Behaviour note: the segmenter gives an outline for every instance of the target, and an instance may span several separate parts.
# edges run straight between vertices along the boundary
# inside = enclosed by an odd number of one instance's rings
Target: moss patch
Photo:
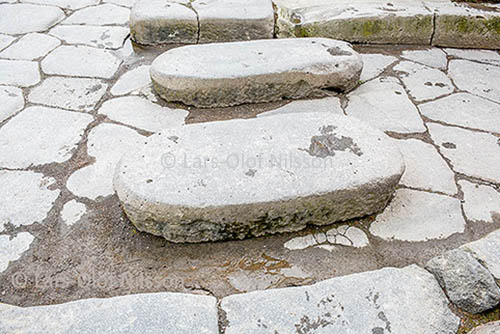
[[[486,323],[494,321],[500,320],[500,306],[492,310],[479,314],[473,314],[467,313],[457,309],[454,310],[461,318],[460,326],[457,334],[465,334],[470,332],[474,328]]]

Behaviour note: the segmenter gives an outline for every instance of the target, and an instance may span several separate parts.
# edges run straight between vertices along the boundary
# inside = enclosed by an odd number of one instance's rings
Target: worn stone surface
[[[117,168],[114,185],[126,213],[139,230],[162,236],[174,242],[196,242],[226,239],[235,239],[272,233],[301,230],[308,224],[327,224],[380,211],[387,203],[404,169],[401,155],[392,142],[381,132],[353,119],[328,113],[298,113],[245,120],[235,120],[205,124],[195,124],[164,130],[150,139],[144,147],[135,152],[124,155]]]
[[[4,49],[12,43],[15,39],[14,37],[8,35],[2,34],[0,34],[0,50],[2,50]]]
[[[129,9],[111,4],[101,4],[103,5],[90,6],[76,11],[63,21],[63,24],[75,24],[98,25],[123,25],[128,23],[130,13]]]
[[[75,10],[78,9],[92,5],[98,4],[99,0],[21,0],[21,2],[32,3],[57,6],[62,8]]]
[[[38,106],[34,106],[26,109],[8,121],[0,130],[0,167],[15,168],[23,168],[57,162],[63,162],[69,159],[81,138],[85,129],[89,123],[93,121],[93,117],[87,114],[49,108]]]
[[[437,121],[469,128],[500,133],[500,113],[498,112],[500,105],[495,103],[468,93],[458,93],[433,101],[418,105],[418,107],[423,115],[431,120]]]
[[[36,62],[20,60],[4,60],[0,59],[0,85],[13,85],[17,86],[26,87],[32,86],[36,84],[40,81],[40,73],[38,67],[38,63]]]
[[[327,97],[327,98],[308,100],[304,100],[294,101],[276,109],[259,114],[257,117],[271,116],[274,115],[294,113],[311,112],[326,112],[338,114],[343,114],[343,111],[341,107],[339,98],[335,97]]]
[[[274,30],[274,12],[271,0],[197,0],[192,2],[192,6],[198,15],[199,21],[199,43],[227,42],[273,38]]]
[[[496,65],[500,65],[500,55],[498,51],[484,50],[462,49],[456,49],[448,48],[443,50],[449,55],[453,57],[471,60],[474,60],[480,62]]]
[[[155,59],[151,67],[151,75],[155,89],[166,101],[177,101],[200,107],[230,106],[246,103],[268,102],[280,100],[284,98],[297,99],[310,95],[317,88],[330,88],[348,92],[357,85],[362,68],[361,57],[346,42],[318,38],[302,39],[281,39],[226,43],[218,43],[176,48],[168,51]]]
[[[497,285],[493,277],[486,268],[481,265],[470,253],[460,249],[456,249],[447,252],[430,260],[426,265],[426,269],[433,273],[451,301],[460,308],[471,313],[480,313],[493,308],[500,303],[500,289]]]
[[[469,333],[472,334],[495,334],[499,332],[500,332],[500,321],[493,321],[475,328]]]
[[[112,331],[122,333],[156,333],[160,332],[175,333],[202,333],[213,334],[218,333],[216,298],[208,296],[162,292],[163,293],[140,294],[101,299],[85,299],[62,304],[23,308],[5,304],[0,304],[0,331],[4,332],[29,333],[103,333]]]
[[[84,77],[93,77],[109,79],[115,74],[121,62],[113,53],[107,50],[100,49],[84,46],[68,46],[64,45],[51,52],[41,63],[41,67],[44,73],[56,75],[66,75]]]
[[[0,101],[3,101],[0,105],[0,123],[22,109],[23,109],[24,105],[24,99],[22,91],[20,88],[8,86],[0,86]]]
[[[474,221],[480,221],[492,223],[494,213],[500,214],[500,192],[489,186],[471,183],[465,180],[461,180],[458,182],[464,194],[464,199],[463,208],[467,219]]]
[[[363,69],[360,78],[362,82],[370,80],[379,75],[390,65],[396,61],[398,61],[396,57],[378,54],[361,54],[363,62]]]
[[[500,80],[500,72],[498,66],[483,64],[460,59],[456,60],[451,60],[449,64],[449,74],[458,88],[489,99],[500,103],[500,86],[497,84]]]
[[[455,181],[454,174],[443,159],[438,153],[436,149],[431,145],[415,139],[409,139],[405,140],[395,140],[395,141],[403,155],[406,167],[405,172],[400,182],[401,184],[411,188],[414,188],[453,195],[457,193],[457,188]]]
[[[16,227],[22,225],[28,225],[36,222],[40,222],[45,219],[54,202],[59,195],[59,190],[53,188],[56,179],[45,177],[42,174],[29,171],[8,171],[0,170],[0,183],[3,185],[0,188],[0,197],[3,199],[0,202],[0,231],[4,230],[5,224],[10,224]]]
[[[268,290],[228,296],[222,299],[221,306],[226,315],[227,322],[226,333],[306,333],[310,332],[339,333],[384,333],[431,334],[436,333],[455,334],[458,328],[459,320],[447,307],[447,301],[438,284],[430,274],[415,265],[401,269],[389,268],[331,279],[310,286]]]
[[[453,234],[464,232],[465,226],[465,222],[461,213],[460,201],[451,197],[426,192],[407,189],[398,189],[395,196],[392,200],[387,208],[380,214],[376,218],[370,227],[370,233],[383,239],[390,240],[392,239],[406,241],[424,241],[432,239],[443,239],[448,237]]]
[[[478,240],[464,245],[461,248],[467,251],[470,251],[478,261],[488,269],[498,283],[500,284],[500,229],[497,230]]]
[[[435,48],[431,48],[427,50],[406,50],[402,52],[401,57],[405,59],[409,60],[428,66],[442,70],[445,70],[447,67],[447,59],[446,54],[441,49]]]
[[[427,131],[414,104],[409,99],[404,89],[395,77],[382,77],[370,81],[363,84],[347,96],[349,102],[346,111],[347,115],[358,118],[384,131],[389,131],[401,133],[418,133]]]
[[[34,103],[74,110],[85,111],[91,111],[106,92],[107,86],[103,81],[97,79],[83,78],[49,77],[44,80],[41,84],[33,89],[28,96],[28,101]]]
[[[0,235],[0,272],[6,270],[10,262],[18,260],[25,251],[28,250],[30,245],[34,239],[30,233],[25,232],[21,232],[11,239],[8,235]],[[0,319],[0,328],[3,321],[3,319]]]
[[[49,52],[61,44],[59,40],[53,37],[49,36],[45,34],[34,33],[30,33],[25,35],[17,42],[12,45],[2,52],[0,54],[1,58],[17,59],[22,60],[33,60],[40,57],[44,56]]]
[[[44,31],[51,27],[64,17],[63,11],[59,8],[51,6],[44,6],[29,4],[0,4],[0,11],[2,14],[0,17],[0,33],[11,34],[19,34]]]
[[[55,36],[69,44],[80,44],[99,48],[112,49],[116,49],[121,48],[130,30],[125,27],[107,26],[97,26],[75,25],[58,25],[50,30],[49,34]]]
[[[142,88],[150,84],[151,80],[149,72],[150,66],[146,65],[142,65],[127,72],[122,75],[113,86],[110,90],[110,93],[116,96],[120,95],[124,95],[133,92]]]
[[[357,248],[365,247],[370,243],[365,233],[360,229],[356,227],[352,226],[345,225],[341,225],[341,226],[331,229],[326,233],[327,241],[331,244],[336,245],[351,246]]]
[[[62,210],[61,211],[61,218],[66,225],[70,225],[70,226],[78,222],[82,216],[86,213],[86,205],[82,203],[75,200],[71,200],[64,205]]]
[[[500,164],[500,146],[498,143],[498,137],[485,133],[471,131],[463,129],[457,127],[445,126],[435,123],[427,123],[431,137],[438,146],[441,153],[449,160],[454,170],[463,174],[492,182],[500,182],[500,170],[498,167]]]
[[[99,113],[107,116],[111,119],[146,131],[155,132],[165,128],[182,125],[188,113],[186,110],[178,109],[173,109],[155,104],[141,97],[133,96],[127,96],[106,101],[99,110]]]

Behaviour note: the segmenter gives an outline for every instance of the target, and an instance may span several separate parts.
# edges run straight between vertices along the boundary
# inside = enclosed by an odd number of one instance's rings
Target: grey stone
[[[403,269],[389,268],[331,279],[309,286],[267,290],[229,296],[222,299],[221,308],[225,312],[227,321],[226,334],[245,333],[356,333],[455,334],[460,320],[449,309],[447,299],[432,275],[414,265]]]
[[[469,334],[498,334],[500,331],[500,321],[494,321],[477,327],[472,330]]]
[[[459,180],[459,184],[464,194],[463,210],[468,220],[475,221],[480,221],[492,223],[493,221],[493,216],[495,213],[500,215],[500,192],[489,186],[471,183],[465,180]]]
[[[151,80],[149,72],[150,66],[146,65],[142,65],[127,72],[122,75],[113,86],[110,90],[110,93],[116,96],[123,95],[139,90],[144,87],[150,84]]]
[[[302,229],[308,224],[324,225],[381,211],[388,202],[404,170],[401,153],[387,136],[357,120],[328,113],[297,113],[246,120],[234,120],[211,123],[193,124],[165,130],[152,136],[141,149],[124,155],[117,167],[114,182],[115,189],[126,213],[139,230],[162,236],[173,242],[196,242],[247,237]]]
[[[219,107],[250,103],[277,101],[284,98],[297,99],[310,95],[317,88],[332,88],[347,92],[357,85],[362,68],[361,58],[348,43],[334,40],[318,38],[304,38],[302,39],[281,39],[226,43],[219,43],[182,47],[169,50],[155,59],[151,67],[151,75],[154,87],[159,94],[168,101],[177,101],[200,107]]]
[[[470,253],[456,248],[430,260],[426,265],[426,269],[433,273],[451,301],[460,308],[471,313],[481,313],[494,307],[500,303],[500,289],[497,285],[493,277],[486,268],[481,265]]]
[[[437,48],[431,48],[424,50],[406,50],[402,52],[401,57],[424,65],[443,70],[447,69],[447,59],[446,54],[441,49]]]
[[[0,33],[11,34],[22,34],[32,32],[40,32],[48,29],[64,18],[64,12],[59,8],[51,6],[45,6],[29,4],[0,4],[0,26]]]
[[[362,59],[364,64],[360,79],[363,82],[370,80],[376,77],[382,73],[387,67],[394,63],[397,59],[396,57],[379,54],[361,54]]]
[[[453,57],[476,61],[496,65],[500,65],[500,55],[498,51],[486,50],[459,49],[454,49],[448,48],[443,50],[449,55]]]
[[[500,82],[500,74],[499,67],[494,65],[482,64],[465,60],[457,59],[457,60],[450,60],[448,73],[458,88],[479,96],[484,97],[497,102],[500,102],[500,87],[497,82]]]
[[[276,109],[261,113],[256,116],[258,117],[262,117],[275,115],[292,113],[313,112],[326,112],[335,113],[340,115],[343,114],[339,98],[335,97],[327,97],[322,99],[302,100],[294,101]]]
[[[497,230],[478,240],[464,245],[461,248],[472,253],[478,260],[482,264],[487,268],[496,280],[499,285],[500,283],[500,229]]]
[[[83,334],[106,333],[189,333],[218,334],[218,324],[216,298],[208,296],[161,292],[163,293],[140,294],[101,299],[85,299],[57,305],[37,306],[24,308],[0,303],[0,332],[8,333],[78,333]]]
[[[123,25],[129,22],[130,10],[123,7],[110,4],[104,4],[100,5],[87,7],[76,11],[67,18],[62,24],[72,24],[99,25]]]
[[[129,29],[125,27],[107,26],[97,26],[75,25],[58,25],[50,30],[49,34],[57,37],[69,44],[81,44],[94,47],[109,49],[118,49],[122,47],[125,39],[129,33]]]

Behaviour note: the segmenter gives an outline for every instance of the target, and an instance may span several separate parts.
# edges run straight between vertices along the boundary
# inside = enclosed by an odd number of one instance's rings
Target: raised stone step
[[[151,137],[143,149],[125,154],[116,168],[114,186],[125,212],[138,229],[160,236],[174,242],[198,242],[240,238],[303,229],[308,224],[323,225],[379,212],[386,206],[405,168],[400,151],[385,134],[347,116],[323,113],[294,113],[247,120],[236,120],[188,125],[165,130]]]
[[[154,60],[150,70],[154,88],[164,99],[201,107],[219,107],[250,103],[277,101],[284,98],[297,99],[310,95],[317,88],[331,88],[343,91],[349,91],[357,85],[363,65],[360,56],[345,42],[321,38],[295,39],[267,40],[187,46],[169,50]]]
[[[131,37],[137,43],[147,45],[170,43],[186,43],[191,44],[200,43],[240,41],[272,38],[274,33],[274,14],[271,0],[143,0],[139,0],[132,9],[130,20]]]

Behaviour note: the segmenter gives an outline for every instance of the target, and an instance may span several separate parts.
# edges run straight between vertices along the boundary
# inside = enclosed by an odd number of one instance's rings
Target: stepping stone
[[[263,40],[259,41],[224,43],[181,47],[170,50],[155,59],[151,67],[151,76],[155,90],[167,101],[175,101],[204,108],[230,106],[246,103],[253,103],[277,101],[284,98],[297,99],[308,96],[316,89],[329,88],[341,91],[349,91],[357,85],[362,68],[362,60],[349,44],[341,41],[319,38],[306,38],[302,39]]]
[[[319,113],[295,113],[245,120],[241,119],[211,123],[193,124],[167,129],[150,137],[144,146],[123,156],[116,170],[114,187],[125,211],[132,222],[139,230],[162,236],[173,242],[198,242],[242,238],[280,232],[301,230],[309,224],[325,225],[378,212],[384,208],[391,197],[404,169],[401,153],[385,134],[353,118],[323,112]]]
[[[237,41],[273,38],[274,30],[274,13],[271,0],[213,0],[209,1],[203,0],[141,0],[134,5],[130,19],[131,38],[139,44],[151,45],[169,43],[184,43],[188,44]]]

